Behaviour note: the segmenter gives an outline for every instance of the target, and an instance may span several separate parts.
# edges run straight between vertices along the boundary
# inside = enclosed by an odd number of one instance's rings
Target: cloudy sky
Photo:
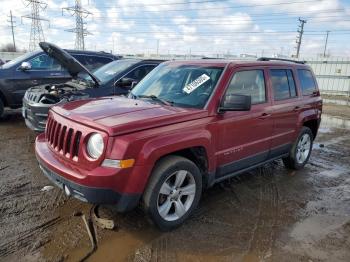
[[[82,0],[83,7],[91,13],[88,17],[84,18],[87,30],[92,33],[85,38],[85,45],[87,49],[109,51],[113,50],[117,53],[125,54],[130,53],[156,53],[158,44],[160,54],[183,54],[212,55],[225,53],[236,54],[244,54],[270,55],[277,54],[290,55],[295,53],[296,41],[299,17],[307,20],[301,51],[301,56],[308,56],[323,53],[326,31],[330,31],[327,52],[335,56],[350,56],[350,0],[253,0],[247,1],[239,0],[99,0]],[[43,18],[47,18],[49,22],[42,22],[45,39],[66,48],[74,48],[75,34],[64,31],[75,27],[75,18],[67,11],[62,12],[62,8],[74,5],[74,0],[41,0],[48,5],[40,14]],[[15,34],[17,46],[28,49],[31,21],[21,17],[31,13],[30,6],[26,7],[26,0],[0,0],[1,4],[0,17],[0,45],[13,42],[7,16],[12,11],[16,23]]]

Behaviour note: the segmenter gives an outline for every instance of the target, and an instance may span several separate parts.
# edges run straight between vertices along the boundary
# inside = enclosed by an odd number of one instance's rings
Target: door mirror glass
[[[20,64],[20,69],[24,71],[29,70],[32,68],[31,65],[31,63],[27,62],[22,62],[21,66]]]
[[[129,78],[123,77],[125,78],[120,79],[119,81],[115,82],[115,86],[118,87],[129,89],[131,89],[138,83],[135,79]]]
[[[219,112],[232,111],[249,111],[251,108],[251,96],[235,94],[229,94],[225,96],[221,102],[219,109]]]

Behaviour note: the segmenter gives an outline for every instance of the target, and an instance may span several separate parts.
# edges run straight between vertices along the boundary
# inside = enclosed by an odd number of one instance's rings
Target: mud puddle
[[[139,209],[126,214],[114,214],[110,209],[103,207],[101,212],[104,217],[116,220],[117,228],[112,231],[96,228],[98,249],[87,261],[337,261],[350,261],[350,146],[349,125],[324,113],[321,128],[310,162],[303,170],[297,171],[286,170],[280,160],[217,185],[205,192],[198,208],[190,220],[177,230],[166,233],[160,232],[146,221],[144,213]],[[61,191],[55,188],[47,191],[41,191],[45,186],[52,185],[41,173],[37,165],[33,150],[35,135],[29,131],[21,120],[20,114],[14,113],[0,123],[0,235],[0,261],[80,261],[91,249],[89,237],[81,218],[72,215],[78,211],[89,214],[91,206],[65,197]]]

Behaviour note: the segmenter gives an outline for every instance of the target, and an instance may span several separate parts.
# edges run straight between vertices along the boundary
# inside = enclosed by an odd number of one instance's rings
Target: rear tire
[[[3,118],[4,114],[4,104],[2,100],[1,99],[0,97],[0,119]]]
[[[191,214],[198,204],[201,196],[202,188],[202,177],[199,168],[191,161],[183,157],[177,156],[167,156],[160,160],[156,165],[152,173],[143,197],[143,207],[153,223],[160,229],[163,231],[169,231],[181,225]]]
[[[303,168],[308,161],[310,157],[312,149],[313,141],[313,134],[310,128],[306,127],[303,127],[300,132],[299,136],[298,137],[294,143],[290,151],[290,153],[288,157],[282,159],[285,166],[288,168],[296,170]]]

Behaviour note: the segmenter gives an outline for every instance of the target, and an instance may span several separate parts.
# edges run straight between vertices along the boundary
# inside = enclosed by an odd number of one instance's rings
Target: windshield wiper
[[[154,95],[133,95],[137,98],[149,98],[153,100],[154,101],[160,102],[165,105],[172,106],[174,102],[172,101],[168,101],[158,97]]]

